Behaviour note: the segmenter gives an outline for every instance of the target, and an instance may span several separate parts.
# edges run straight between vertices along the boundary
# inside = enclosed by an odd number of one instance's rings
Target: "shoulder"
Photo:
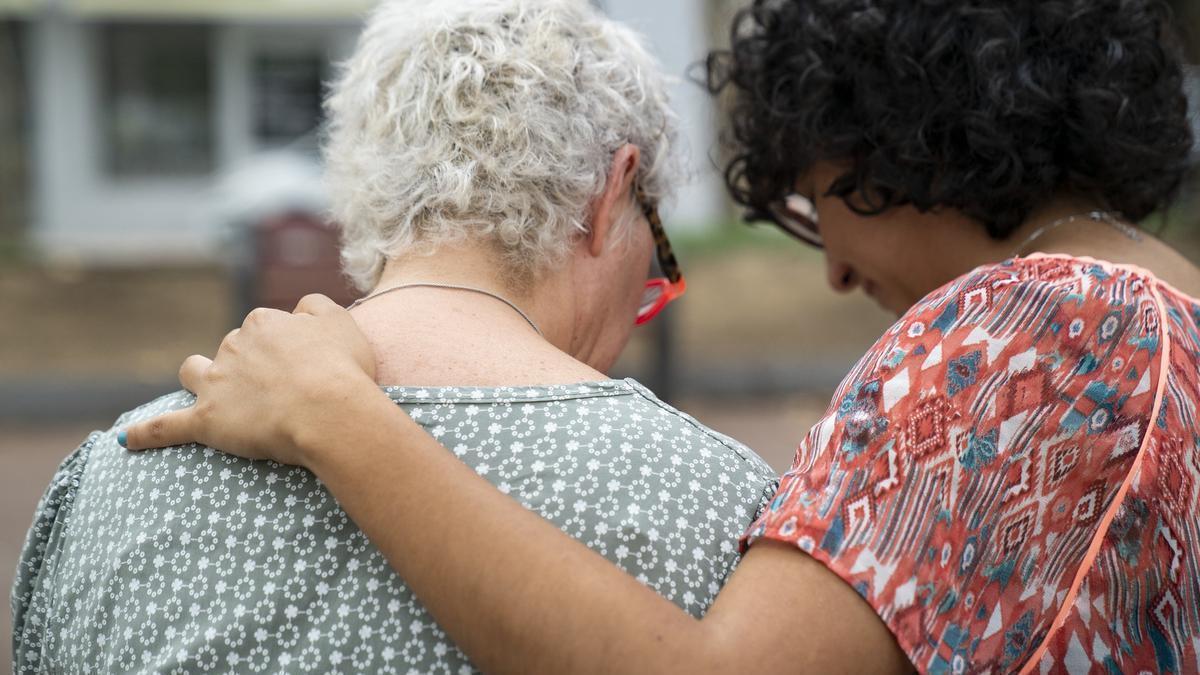
[[[1032,347],[1063,356],[1072,355],[1093,336],[1108,344],[1116,331],[1137,330],[1148,327],[1144,311],[1155,308],[1156,300],[1147,279],[1135,273],[1079,258],[1038,257],[981,267],[956,279],[922,299],[880,338],[843,384],[843,388],[901,369],[919,359],[922,372],[935,368],[934,373],[950,371],[945,387],[958,390],[963,383],[956,376],[992,370],[1009,363],[1001,356],[1023,354]]]
[[[71,543],[69,559],[121,548],[130,537],[151,541],[169,539],[174,532],[220,521],[226,527],[234,529],[230,514],[249,514],[248,499],[254,498],[254,508],[264,514],[284,514],[293,511],[284,502],[318,504],[323,513],[337,513],[335,504],[312,474],[303,468],[241,458],[195,442],[144,452],[130,452],[117,443],[118,432],[126,426],[195,405],[195,396],[183,390],[169,393],[121,414],[111,428],[93,435],[86,465],[81,468],[76,484],[78,494],[72,528],[64,535]],[[298,527],[291,517],[276,520],[276,526],[281,533]],[[203,510],[191,506],[203,500]]]
[[[112,429],[117,429],[153,418],[165,413],[183,409],[193,406],[197,398],[191,393],[185,390],[178,390],[161,396],[121,414],[114,423]]]
[[[1133,296],[1147,290],[1135,278],[1081,259],[1046,257],[1015,259],[996,264],[979,267],[934,291],[914,305],[886,335],[904,334],[916,338],[929,331],[943,336],[987,322],[1001,329],[1020,330],[1018,319],[1035,318],[1053,311],[1055,301],[1072,298],[1084,305],[1093,300],[1106,300],[1099,291],[1106,287],[1126,283]]]
[[[105,431],[95,431],[61,462],[38,504],[33,522],[28,534],[21,565],[26,572],[40,565],[44,557],[44,550],[52,535],[61,538],[65,533],[65,523],[84,484],[85,475],[105,455],[128,455],[116,442],[116,432],[124,426],[194,404],[195,398],[187,392],[179,391],[161,397],[120,415],[112,427]]]
[[[804,549],[857,589],[888,623],[915,665],[928,666],[939,656],[929,648],[959,629],[983,634],[994,611],[1043,623],[1055,614],[1021,584],[995,588],[994,575],[1034,558],[1055,541],[1067,541],[1054,550],[1064,565],[1044,586],[1065,591],[1096,527],[1086,491],[1098,504],[1110,499],[1151,426],[1161,368],[1159,309],[1151,283],[1137,272],[1081,259],[1027,259],[981,268],[946,285],[919,303],[882,337],[841,385],[825,417],[809,432],[767,513],[749,530],[746,540],[773,539]],[[976,656],[999,653],[992,630]],[[919,594],[945,599],[941,606],[920,601]],[[956,602],[970,596],[978,608]]]
[[[701,423],[693,417],[664,402],[645,386],[634,380],[626,380],[637,395],[632,405],[650,411],[653,416],[653,424],[660,425],[663,430],[669,430],[695,441],[695,446],[709,452],[718,452],[731,458],[751,473],[774,478],[775,473],[760,456],[746,445]]]
[[[1156,299],[1146,280],[1137,274],[1073,258],[1037,258],[982,267],[951,282],[923,299],[882,336],[840,385],[826,417],[810,433],[809,443],[801,444],[809,466],[835,445],[850,453],[844,460],[881,443],[900,455],[923,454],[927,442],[945,443],[954,429],[977,440],[1003,443],[1016,428],[1026,429],[1025,441],[1054,427],[1048,424],[1028,429],[1030,416],[1049,423],[1056,412],[1074,418],[1095,412],[1081,402],[1073,414],[1068,403],[1099,396],[1102,406],[1113,404],[1148,406],[1153,400],[1151,383],[1158,367],[1158,320]]]

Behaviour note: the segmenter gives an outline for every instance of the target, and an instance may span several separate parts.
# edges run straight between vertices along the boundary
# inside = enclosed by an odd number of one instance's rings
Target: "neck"
[[[1134,223],[1112,212],[1099,202],[1080,199],[1062,199],[1036,211],[1018,231],[1004,243],[1010,247],[1009,256],[1018,248],[1020,256],[1040,253],[1092,258],[1118,264],[1129,265],[1148,270],[1159,278],[1193,297],[1200,295],[1200,271],[1185,257],[1149,233],[1139,230]],[[1112,218],[1098,221],[1087,216],[1094,212],[1108,213]],[[1033,242],[1028,240],[1039,231],[1043,232]]]
[[[414,255],[389,261],[376,285],[366,297],[411,284],[433,284],[458,286],[474,289],[483,293],[449,289],[422,287],[408,288],[380,295],[354,309],[355,318],[368,334],[388,335],[403,331],[420,331],[431,335],[441,332],[440,341],[456,340],[458,334],[487,334],[500,341],[508,340],[535,343],[544,341],[520,313],[492,295],[505,299],[517,307],[539,328],[546,342],[569,354],[572,329],[569,312],[562,311],[563,299],[555,290],[556,284],[541,280],[527,287],[515,284],[490,252],[466,246],[442,249],[431,255]],[[420,321],[429,324],[423,328],[417,325]],[[462,330],[450,330],[451,326]]]
[[[1113,245],[1127,245],[1131,241],[1120,230],[1106,222],[1098,222],[1086,217],[1093,212],[1108,212],[1107,208],[1095,200],[1071,196],[1061,196],[1032,211],[1025,221],[1005,239],[997,240],[990,237],[974,222],[965,230],[971,233],[968,240],[962,243],[963,255],[957,257],[969,265],[958,274],[981,265],[998,263],[1012,257],[1038,252],[1052,252],[1083,256],[1101,257],[1112,252]],[[1079,221],[1072,221],[1072,217],[1079,217]]]
[[[422,283],[473,288],[480,293],[431,289],[416,289],[397,292],[372,300],[369,304],[388,304],[395,307],[407,301],[399,296],[414,293],[435,293],[450,305],[489,307],[488,316],[498,312],[517,317],[528,331],[529,325],[521,315],[522,311],[539,329],[548,342],[563,349],[568,343],[554,295],[545,283],[518,283],[506,272],[494,253],[469,246],[445,247],[428,256],[410,256],[390,261],[367,297],[398,287]],[[497,295],[518,307],[519,313],[495,297],[487,295]]]
[[[1093,242],[1107,238],[1108,231],[1116,229],[1107,221],[1098,222],[1088,217],[1094,213],[1109,213],[1108,209],[1095,200],[1063,197],[1034,210],[1022,225],[1004,243],[1009,249],[1008,256],[1029,254],[1053,243],[1064,244],[1079,249],[1078,255],[1088,254],[1087,246]],[[1117,220],[1121,220],[1120,216],[1113,215]]]
[[[978,221],[952,210],[918,213],[913,209],[898,216],[900,224],[905,225],[909,236],[918,236],[924,239],[929,255],[922,259],[923,264],[908,276],[908,285],[901,288],[904,296],[893,308],[900,312],[931,291],[977,267],[999,263],[1014,256],[1033,234],[1056,221],[1105,209],[1098,201],[1070,195],[1062,195],[1034,210],[1018,228],[1003,240],[996,240],[987,233]],[[1108,224],[1085,221],[1048,229],[1021,253],[1027,254],[1039,251],[1111,259],[1129,251],[1131,242],[1116,228]]]
[[[482,289],[477,286],[454,283],[444,283],[424,281],[416,282],[400,283],[396,285],[376,290],[373,294],[364,297],[353,304],[351,309],[379,297],[406,290],[423,289],[476,293],[480,296],[490,298],[505,305],[518,314],[539,336],[544,336],[535,322],[517,305],[498,293]]]

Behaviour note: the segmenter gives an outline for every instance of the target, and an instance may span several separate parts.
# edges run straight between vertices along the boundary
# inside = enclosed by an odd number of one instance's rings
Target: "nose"
[[[860,284],[860,279],[852,267],[847,264],[827,259],[827,279],[831,287],[838,293],[848,293],[857,288]]]

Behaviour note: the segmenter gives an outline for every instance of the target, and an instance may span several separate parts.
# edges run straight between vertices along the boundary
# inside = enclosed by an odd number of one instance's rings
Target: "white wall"
[[[705,57],[708,49],[706,3],[701,0],[598,0],[597,4],[610,16],[631,26],[647,37],[649,46],[663,65],[665,71],[676,80],[672,93],[672,104],[681,117],[682,129],[687,140],[688,168],[695,173],[690,183],[681,193],[675,205],[663,214],[670,227],[703,228],[716,224],[725,216],[725,200],[720,172],[711,159],[716,143],[716,110],[711,98],[703,88],[687,79],[690,68]]]
[[[122,261],[145,260],[147,255],[167,258],[204,256],[210,249],[210,237],[204,226],[206,180],[114,180],[104,175],[101,151],[96,36],[92,26],[54,14],[30,23],[30,37],[33,75],[31,84],[33,135],[33,243],[50,256]]]
[[[50,259],[77,259],[100,263],[135,263],[210,260],[220,256],[224,226],[213,200],[213,178],[130,178],[109,176],[104,169],[101,109],[98,72],[99,49],[95,25],[55,14],[30,23],[33,181],[31,243]],[[216,28],[213,38],[213,96],[217,174],[256,152],[252,133],[253,101],[249,61],[259,49],[292,49],[306,45],[340,57],[355,29],[349,27],[232,25]]]
[[[32,152],[32,243],[49,258],[75,258],[99,263],[168,262],[212,259],[220,254],[223,226],[213,200],[211,177],[141,179],[112,177],[104,170],[99,87],[99,43],[95,24],[53,12],[30,21]],[[663,214],[672,227],[704,228],[725,216],[721,179],[708,157],[715,143],[714,107],[703,89],[685,79],[688,67],[705,56],[706,45],[705,3],[694,0],[605,0],[600,4],[615,18],[625,22],[649,37],[650,46],[676,81],[672,93],[674,106],[681,115],[693,180]],[[232,24],[216,27],[213,37],[213,97],[217,170],[219,174],[255,153],[252,129],[252,84],[248,64],[258,49],[291,49],[299,45],[318,45],[334,58],[342,58],[353,45],[358,28],[351,25],[333,27]]]

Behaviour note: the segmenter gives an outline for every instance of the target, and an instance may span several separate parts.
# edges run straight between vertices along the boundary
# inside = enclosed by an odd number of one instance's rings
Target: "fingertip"
[[[132,452],[137,452],[147,449],[138,443],[138,440],[142,435],[135,429],[136,425],[119,430],[116,439],[119,445],[126,450]],[[131,441],[131,434],[134,439]]]

